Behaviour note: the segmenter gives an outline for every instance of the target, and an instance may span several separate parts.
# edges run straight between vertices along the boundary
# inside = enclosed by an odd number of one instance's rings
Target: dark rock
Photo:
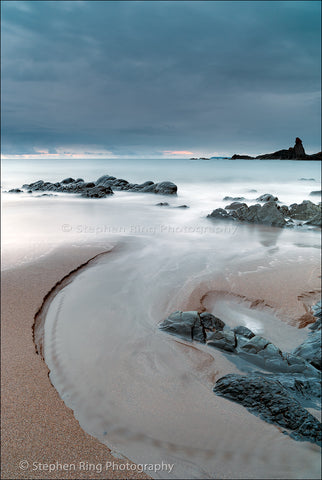
[[[294,147],[291,147],[287,150],[282,150],[267,154],[257,156],[256,159],[295,159],[297,160],[306,159],[307,156],[303,147],[301,139],[297,137],[295,141],[295,143]]]
[[[164,181],[164,182],[157,183],[154,188],[154,192],[157,194],[168,195],[176,195],[177,191],[177,185],[176,185],[173,183],[168,181]]]
[[[195,311],[187,312],[178,311],[173,313],[165,320],[159,325],[160,329],[169,333],[190,341],[196,340],[205,343],[206,334],[203,326],[200,320],[199,312]]]
[[[322,160],[322,151],[314,154],[308,155],[306,155],[306,159],[309,160]]]
[[[320,196],[321,198],[322,192],[321,190],[318,190],[310,192],[310,196]]]
[[[213,210],[212,213],[207,216],[208,218],[217,219],[223,219],[234,220],[228,212],[227,214],[227,211],[221,208],[220,208]]]
[[[207,333],[207,345],[210,346],[218,348],[229,352],[234,352],[236,347],[237,343],[236,337],[233,331],[227,330],[229,331],[218,331],[210,333]]]
[[[233,211],[234,216],[239,220],[245,222],[261,224],[269,225],[279,227],[285,226],[286,222],[282,212],[278,209],[277,205],[273,202],[268,202],[261,206],[257,204],[249,207],[242,207],[238,209]]]
[[[223,377],[217,381],[213,390],[218,395],[236,402],[246,407],[250,412],[259,416],[268,423],[274,423],[284,428],[292,430],[292,438],[297,440],[308,441],[321,444],[321,425],[319,421],[305,409],[302,406],[280,382],[267,375],[263,376],[258,374],[252,373],[247,376],[243,376],[235,374],[230,374]]]
[[[293,148],[295,158],[298,159],[305,159],[306,155],[301,139],[298,137],[296,137],[295,144]]]
[[[279,209],[284,216],[289,216],[289,208],[285,205],[281,205],[279,208]]]
[[[251,330],[244,326],[238,326],[233,329],[233,330],[235,333],[243,337],[250,339],[254,337],[255,335]]]
[[[163,206],[161,207],[166,206],[168,207],[169,205],[169,203],[165,202],[159,202],[161,203],[157,203],[156,206]]]
[[[92,188],[90,188],[84,191],[81,195],[82,197],[89,198],[104,198],[109,195],[113,194],[112,188],[101,185],[99,185]]]
[[[53,197],[58,195],[53,194],[49,194],[43,193],[45,194],[37,195],[37,197]]]
[[[23,185],[22,188],[27,189],[30,191],[52,191],[64,193],[68,193],[81,194],[82,197],[91,198],[101,198],[112,193],[111,186],[114,190],[118,190],[148,192],[169,195],[174,195],[177,191],[177,186],[171,182],[162,182],[155,184],[151,181],[147,181],[140,185],[130,183],[124,179],[118,179],[115,177],[108,175],[103,175],[95,182],[85,182],[80,177],[76,180],[70,177],[65,179],[61,182],[52,183],[40,180],[32,183]],[[107,189],[105,190],[97,187],[104,187]],[[181,208],[187,208],[182,206]]]
[[[253,157],[246,155],[241,155],[235,154],[230,158],[234,160],[237,159],[255,159],[255,157]]]
[[[235,210],[241,207],[247,207],[247,204],[239,202],[234,202],[224,208],[227,210]]]
[[[203,325],[205,329],[213,331],[214,330],[221,330],[225,327],[225,323],[220,319],[212,314],[207,312],[204,312],[200,314],[200,318]]]
[[[316,226],[321,228],[322,224],[322,218],[321,211],[320,213],[313,217],[312,219],[305,223],[305,225],[307,225]]]
[[[210,313],[204,312],[200,314],[196,311],[189,311],[187,312],[177,311],[173,313],[159,325],[159,328],[169,333],[191,341],[193,340],[205,343],[207,332],[212,331],[222,330],[225,326],[224,322]]]
[[[80,186],[83,188],[91,188],[95,187],[95,183],[93,182],[85,182]]]
[[[17,188],[16,189],[12,189],[7,192],[9,193],[22,193],[23,191]]]
[[[185,209],[190,207],[186,205],[185,205],[181,205],[174,208]]]
[[[104,175],[100,177],[99,177],[97,181],[96,182],[95,181],[96,185],[111,186],[112,182],[117,179],[116,178],[116,177],[108,175]]]
[[[313,314],[315,317],[321,320],[322,318],[322,302],[320,299],[315,305],[311,307]],[[313,326],[309,327],[312,329],[313,329]]]
[[[67,178],[61,181],[62,184],[67,184],[72,183],[76,182],[74,181],[76,180],[70,177]]]
[[[315,329],[311,328],[311,332],[309,332],[307,337],[303,343],[293,350],[293,354],[303,358],[317,369],[321,371],[322,369],[322,362],[321,339],[321,317],[319,322],[315,322]]]
[[[278,197],[275,196],[271,194],[264,194],[260,196],[255,200],[259,201],[264,202],[278,201]]]
[[[223,199],[223,201],[238,201],[245,200],[245,198],[243,197],[237,197],[225,196]]]
[[[315,179],[313,178],[303,178],[303,177],[298,180],[300,181],[315,181]]]
[[[290,217],[295,219],[302,220],[311,220],[317,215],[321,213],[321,207],[308,200],[304,200],[301,204],[292,204],[289,208]]]
[[[147,181],[142,184],[136,186],[138,187],[136,188],[140,189],[144,189],[144,188],[155,184],[154,183],[153,181]]]

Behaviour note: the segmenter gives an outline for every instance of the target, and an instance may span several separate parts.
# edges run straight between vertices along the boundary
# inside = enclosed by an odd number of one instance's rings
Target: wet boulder
[[[237,335],[250,339],[254,337],[255,335],[250,329],[244,326],[238,326],[233,329],[233,330]]]
[[[226,331],[219,331],[207,333],[207,345],[226,351],[230,352],[234,352],[237,345],[236,337],[233,331],[230,330]]]
[[[155,184],[154,188],[154,192],[157,194],[168,195],[176,195],[177,193],[177,185],[169,181],[165,181],[163,182],[162,182]]]
[[[244,222],[261,224],[274,226],[279,227],[285,226],[286,222],[283,214],[278,207],[275,202],[267,202],[262,206],[258,204],[247,207],[242,207],[238,209],[233,211],[234,216],[239,220]]]
[[[315,204],[309,200],[305,200],[300,204],[293,204],[289,207],[290,217],[299,220],[311,220],[318,215],[321,214],[321,208],[320,206]]]
[[[246,376],[235,374],[230,374],[221,378],[217,381],[213,390],[218,395],[240,404],[247,408],[250,412],[258,416],[266,422],[276,424],[284,428],[291,430],[291,437],[297,440],[308,441],[314,443],[321,444],[321,425],[319,421],[304,408],[301,404],[276,378],[253,373]]]
[[[189,311],[187,312],[177,311],[173,313],[159,325],[160,329],[169,333],[180,337],[186,340],[192,341],[195,340],[205,343],[205,332],[200,320],[199,313],[196,311]]]
[[[210,313],[204,312],[200,314],[196,311],[189,311],[185,312],[177,311],[170,315],[167,319],[160,323],[159,328],[173,335],[176,335],[186,340],[193,341],[198,341],[202,343],[206,341],[207,332],[212,332],[216,330],[222,330],[226,326],[224,322]]]
[[[226,206],[225,209],[228,210],[235,210],[242,207],[247,207],[247,204],[246,203],[236,202],[232,202],[231,204]]]
[[[206,312],[204,312],[200,314],[200,318],[203,325],[205,329],[213,331],[215,330],[218,331],[223,330],[224,326],[225,328],[225,323],[220,319],[214,315],[210,313]]]
[[[225,210],[221,208],[218,208],[214,210],[213,209],[212,213],[207,216],[208,218],[215,219],[221,219],[230,220],[234,220],[234,218]]]
[[[74,183],[75,181],[76,180],[71,177],[70,177],[63,179],[61,182],[61,184],[65,184]]]

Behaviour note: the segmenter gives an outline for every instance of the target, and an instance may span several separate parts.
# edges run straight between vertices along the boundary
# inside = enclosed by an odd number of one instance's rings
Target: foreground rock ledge
[[[126,191],[146,193],[152,193],[164,195],[177,195],[177,185],[169,181],[155,183],[152,181],[148,181],[141,184],[136,184],[130,183],[126,180],[107,175],[104,175],[94,182],[85,182],[82,178],[74,179],[70,177],[55,183],[39,180],[30,184],[25,184],[21,187],[29,193],[37,191],[46,192],[44,191],[78,194],[82,197],[89,198],[104,198],[113,194],[113,191]],[[20,193],[19,189],[12,189],[10,193]]]
[[[265,338],[255,334],[245,326],[240,326],[230,329],[222,320],[207,312],[188,311],[188,312],[177,311],[173,313],[159,325],[160,329],[172,335],[176,335],[187,341],[196,341],[207,344],[207,346],[218,349],[230,355],[237,355],[254,366],[270,373],[260,372],[253,372],[246,376],[230,374],[219,379],[213,389],[215,393],[243,405],[252,413],[258,415],[264,420],[270,423],[274,423],[292,432],[283,431],[296,440],[303,440],[321,444],[321,423],[304,408],[308,403],[316,408],[321,395],[321,326],[322,316],[321,301],[311,308],[313,313],[317,320],[311,327],[306,340],[291,352],[283,352],[276,346]]]

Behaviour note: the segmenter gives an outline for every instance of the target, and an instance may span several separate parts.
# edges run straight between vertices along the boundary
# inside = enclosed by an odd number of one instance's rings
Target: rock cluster
[[[289,149],[285,149],[281,150],[271,153],[260,155],[254,157],[246,155],[240,155],[236,154],[231,157],[231,159],[278,159],[285,160],[283,159],[290,160],[322,160],[322,151],[315,154],[310,155],[306,154],[301,140],[298,136],[295,140],[295,144],[294,147],[289,147]]]
[[[257,198],[257,201],[265,202],[263,205],[257,204],[249,206],[245,203],[235,202],[225,207],[225,209],[219,208],[215,209],[207,217],[211,219],[219,219],[236,221],[268,225],[278,227],[295,226],[294,220],[299,220],[303,221],[308,225],[321,227],[321,204],[315,204],[309,200],[305,200],[300,204],[293,204],[288,207],[277,203],[278,198],[270,194],[266,194]]]
[[[136,192],[147,192],[165,195],[176,195],[177,191],[177,187],[174,183],[166,181],[165,182],[155,183],[151,181],[148,181],[142,184],[134,184],[130,183],[126,180],[107,175],[104,175],[94,182],[85,182],[82,178],[74,179],[70,177],[55,183],[39,180],[30,184],[25,184],[21,187],[30,193],[37,191],[47,191],[65,193],[81,194],[79,195],[86,198],[103,198],[113,194],[113,191],[118,190]],[[13,188],[12,193],[19,193],[21,190]]]
[[[283,352],[271,342],[261,336],[257,335],[245,326],[240,326],[230,329],[222,320],[207,312],[199,313],[195,311],[184,312],[178,311],[173,313],[159,325],[160,329],[185,340],[205,343],[209,346],[238,356],[249,363],[271,373],[261,373],[257,372],[244,376],[232,374],[227,375],[218,380],[214,388],[215,393],[229,399],[240,403],[266,421],[277,424],[292,431],[291,436],[297,440],[306,440],[316,443],[321,442],[321,426],[317,419],[306,410],[301,403],[310,401],[312,405],[321,395],[321,323],[322,319],[321,301],[311,309],[318,320],[310,327],[311,331],[306,340],[291,353]]]

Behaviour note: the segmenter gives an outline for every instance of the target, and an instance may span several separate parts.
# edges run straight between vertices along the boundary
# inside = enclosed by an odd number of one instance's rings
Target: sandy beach
[[[112,456],[109,449],[81,429],[71,410],[67,408],[50,382],[48,376],[48,370],[44,362],[36,352],[32,337],[32,328],[35,314],[42,302],[43,298],[53,285],[72,270],[89,259],[102,251],[102,249],[85,247],[61,248],[35,262],[2,272],[2,311],[1,334],[2,344],[1,355],[2,373],[1,378],[2,400],[1,404],[2,428],[2,441],[1,458],[2,470],[1,479],[66,478],[150,478],[134,468],[134,464],[126,459],[120,460]],[[114,472],[112,467],[100,473],[89,469],[89,464],[101,464],[105,467],[106,462],[115,462]],[[45,471],[46,467],[39,464],[56,464],[53,472]],[[116,468],[123,463],[128,463],[128,470],[124,473]],[[63,470],[64,464],[73,465],[70,470]]]

